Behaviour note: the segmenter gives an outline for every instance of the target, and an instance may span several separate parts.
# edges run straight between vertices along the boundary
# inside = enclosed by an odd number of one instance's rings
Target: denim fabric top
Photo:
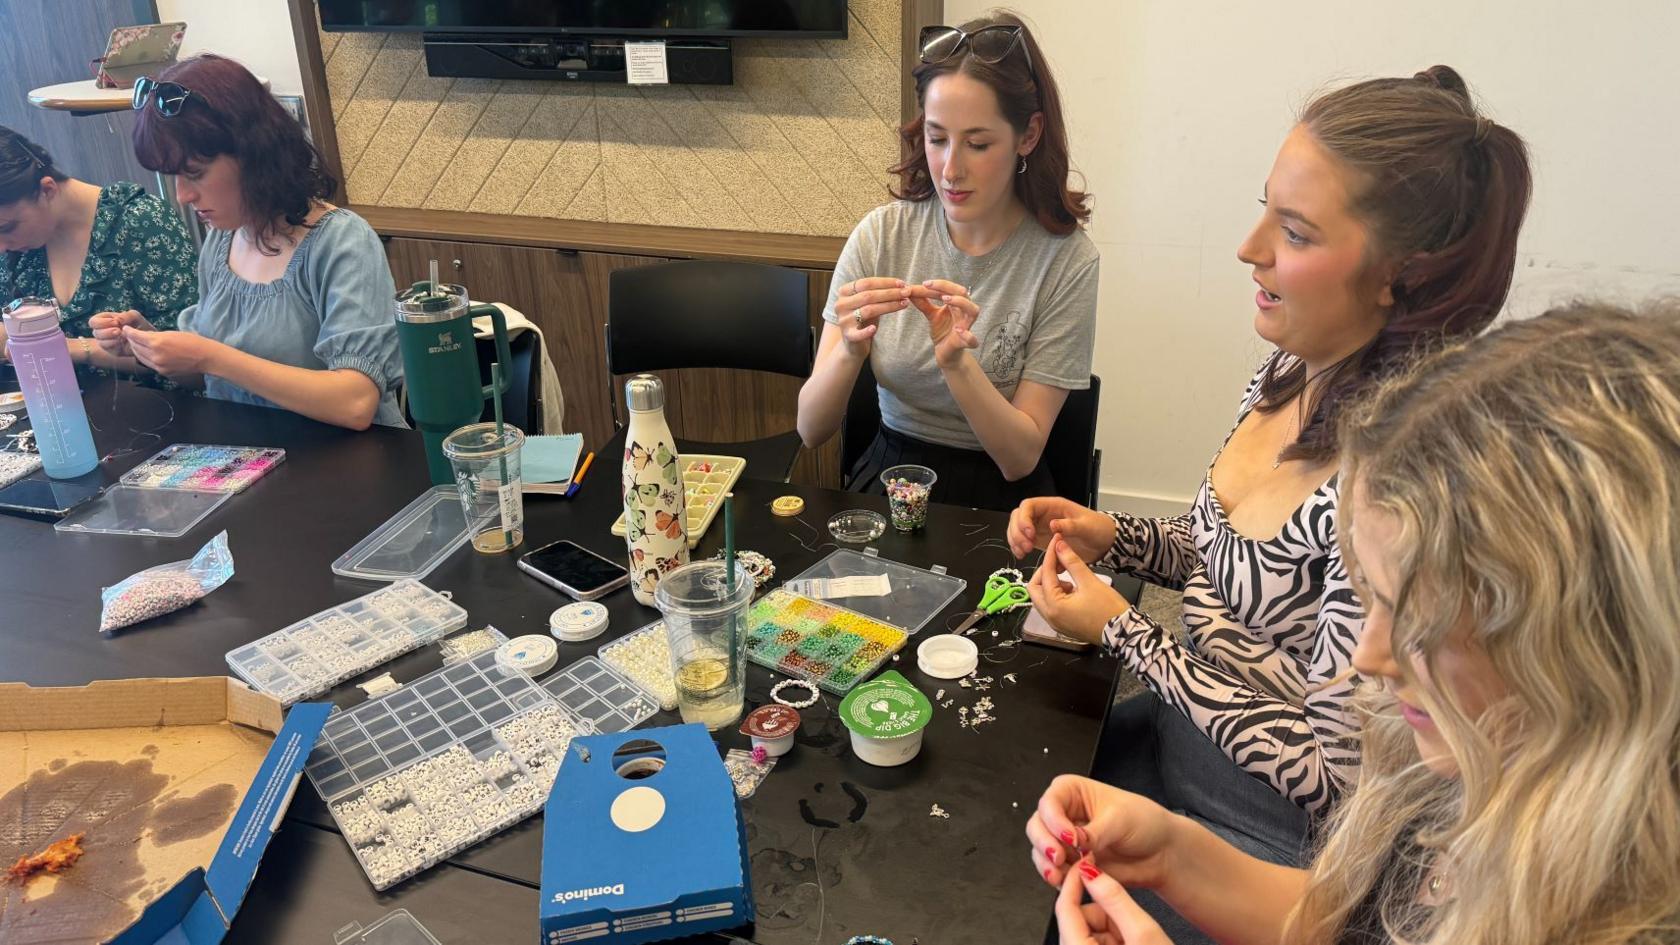
[[[266,284],[250,283],[233,272],[228,261],[233,231],[211,230],[198,260],[200,302],[180,313],[179,327],[270,361],[313,370],[353,369],[369,377],[380,390],[380,402],[373,423],[406,428],[397,400],[403,372],[393,313],[394,285],[382,244],[371,226],[353,212],[338,207],[323,215],[303,237],[281,278]],[[206,393],[214,398],[272,407],[279,406],[220,377],[206,375]]]

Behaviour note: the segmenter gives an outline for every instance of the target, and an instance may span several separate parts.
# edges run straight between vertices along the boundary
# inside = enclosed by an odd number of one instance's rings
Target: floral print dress
[[[175,330],[178,313],[198,300],[197,252],[180,218],[162,199],[147,193],[134,183],[122,182],[101,189],[80,282],[71,298],[60,302],[63,332],[70,337],[90,337],[89,319],[97,313],[136,310],[159,330]],[[22,296],[55,297],[45,248],[6,253],[0,260],[0,305]]]

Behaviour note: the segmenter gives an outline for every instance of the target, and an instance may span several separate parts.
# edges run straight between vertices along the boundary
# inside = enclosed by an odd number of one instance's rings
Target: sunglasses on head
[[[148,76],[143,76],[136,81],[133,89],[132,108],[136,110],[143,110],[149,99],[157,112],[163,117],[170,118],[178,116],[188,99],[195,97],[196,93],[174,82],[160,82]]]
[[[991,64],[1001,63],[1018,45],[1024,55],[1029,72],[1034,71],[1030,52],[1021,39],[1023,32],[1021,26],[1001,24],[982,27],[970,33],[960,28],[940,25],[924,27],[920,33],[920,61],[926,64],[938,64],[957,56],[965,49],[979,61]]]

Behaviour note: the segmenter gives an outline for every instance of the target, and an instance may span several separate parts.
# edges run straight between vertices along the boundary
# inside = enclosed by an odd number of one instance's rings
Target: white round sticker
[[[615,825],[626,832],[640,832],[655,826],[662,818],[667,805],[662,794],[653,788],[645,786],[637,786],[625,790],[613,801],[609,815]]]

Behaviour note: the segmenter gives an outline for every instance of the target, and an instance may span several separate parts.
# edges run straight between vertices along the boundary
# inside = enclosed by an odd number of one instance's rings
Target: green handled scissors
[[[1016,609],[1030,603],[1030,597],[1020,572],[1012,568],[1002,568],[990,575],[986,582],[986,589],[977,609],[971,612],[953,632],[966,635],[985,617]]]

